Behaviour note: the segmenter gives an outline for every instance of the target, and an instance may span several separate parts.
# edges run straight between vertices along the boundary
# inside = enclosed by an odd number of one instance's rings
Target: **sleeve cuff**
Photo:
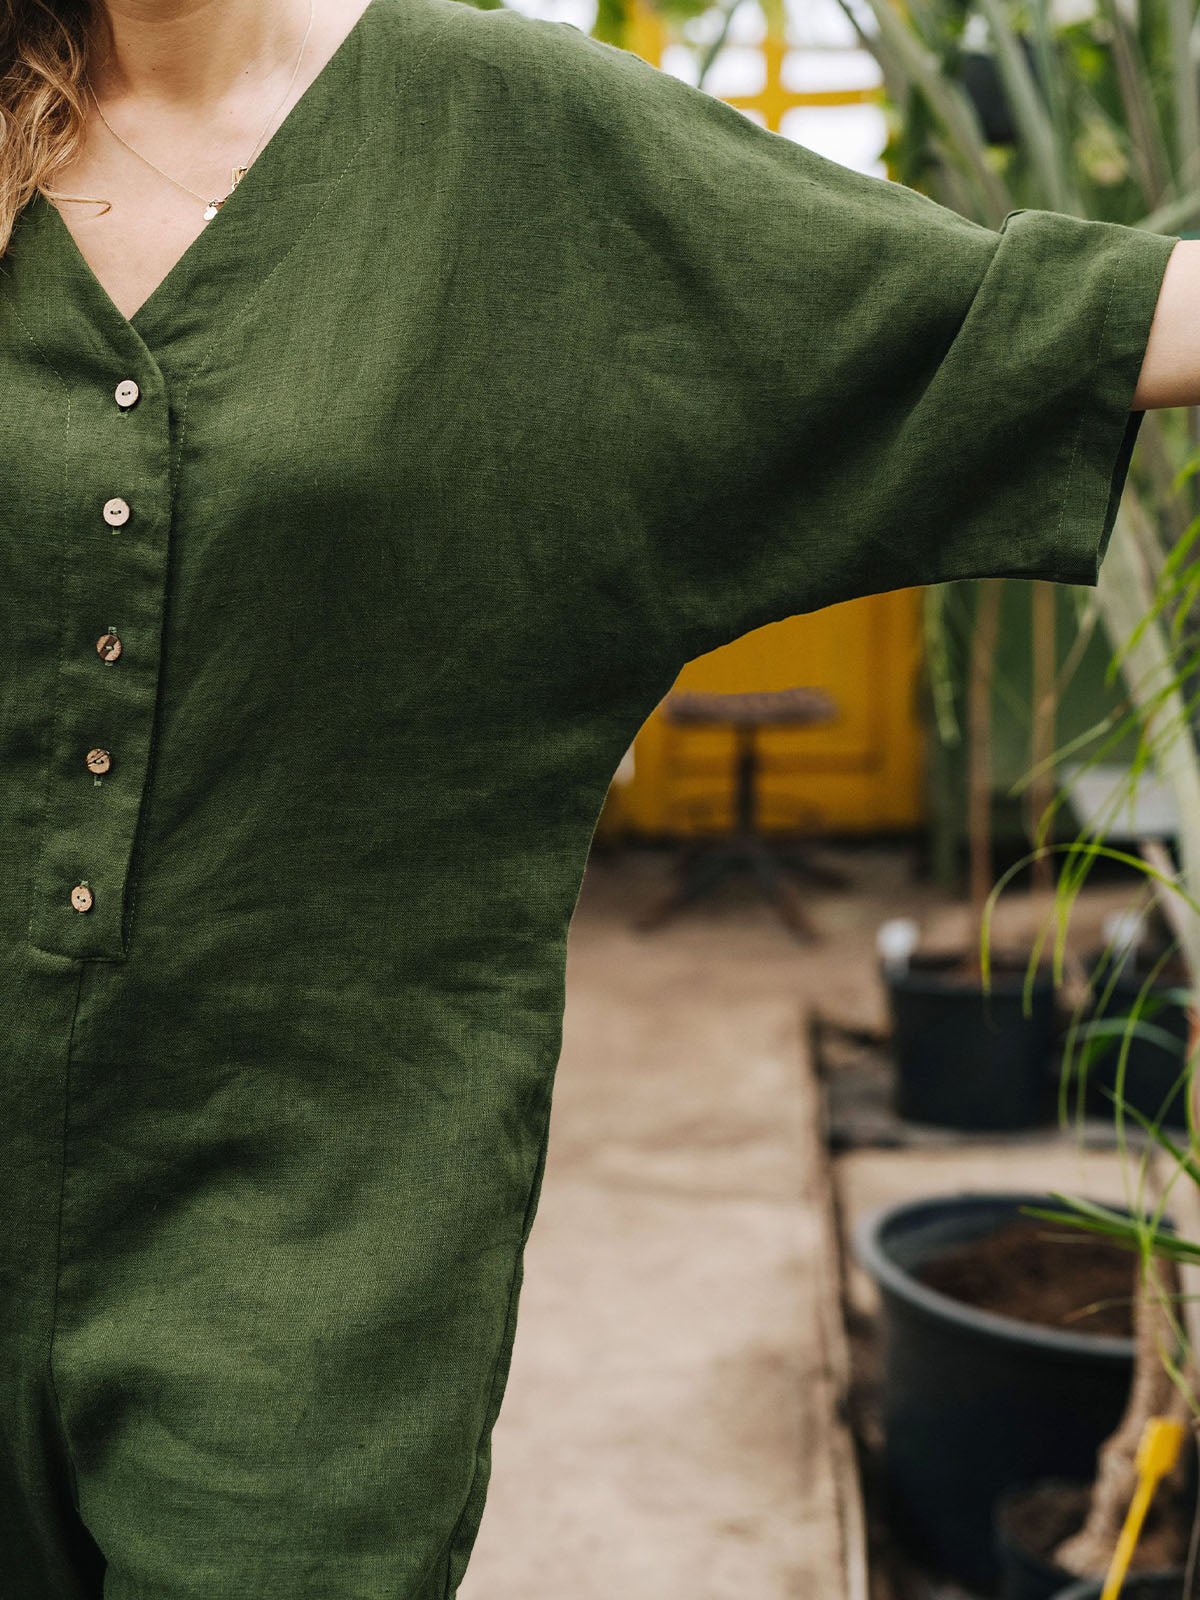
[[[1057,502],[1028,568],[1014,575],[1049,577],[1062,582],[1095,585],[1113,530],[1144,412],[1131,409],[1166,268],[1179,237],[1118,224],[1077,219],[1063,214],[1029,209],[1008,213],[1000,227],[1003,235],[1013,218],[1023,218],[1012,233],[1046,232],[1048,249],[1051,233],[1079,231],[1080,243],[1098,248],[1108,282],[1096,333],[1094,362],[1079,373],[1076,407],[1065,415],[1065,438],[1061,441],[1067,461]]]

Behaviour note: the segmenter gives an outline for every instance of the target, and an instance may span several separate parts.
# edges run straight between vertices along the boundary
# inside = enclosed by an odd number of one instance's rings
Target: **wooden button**
[[[108,499],[103,508],[103,514],[107,523],[112,526],[121,526],[129,520],[130,514],[130,508],[124,500],[118,497]]]
[[[118,404],[123,408],[127,409],[133,406],[139,398],[140,392],[139,386],[132,380],[124,380],[119,383],[114,391],[114,396]]]
[[[98,748],[94,748],[87,753],[86,761],[88,768],[94,773],[105,773],[111,768],[111,757],[108,751]]]
[[[91,891],[84,883],[74,887],[71,893],[70,899],[72,907],[79,912],[88,912],[93,906],[93,896]]]
[[[98,653],[106,663],[112,663],[121,654],[122,646],[120,639],[115,634],[105,633],[97,640],[96,647]]]

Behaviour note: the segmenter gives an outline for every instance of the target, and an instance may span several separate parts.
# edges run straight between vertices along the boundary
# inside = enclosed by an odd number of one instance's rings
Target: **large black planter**
[[[956,962],[926,959],[914,962],[905,974],[884,974],[890,1005],[895,1066],[895,1110],[906,1120],[962,1129],[1011,1130],[1033,1126],[1050,1119],[1055,1111],[1051,1067],[1055,1030],[1055,992],[1050,976],[1039,974],[1032,988],[1030,1011],[1026,1016],[1023,973],[993,973],[988,991],[959,975]]]
[[[1187,1007],[1171,996],[1181,988],[1181,979],[1156,981],[1141,1000],[1141,1018],[1165,1037],[1144,1037],[1135,1032],[1129,1041],[1122,1092],[1125,1101],[1150,1118],[1161,1118],[1164,1127],[1187,1130],[1186,1080],[1182,1080],[1190,1028]],[[1115,1092],[1117,1069],[1122,1042],[1119,1035],[1108,1041],[1088,1046],[1085,1108],[1091,1113],[1111,1120],[1117,1113],[1113,1102],[1102,1091],[1103,1086]],[[1104,999],[1104,1010],[1096,1019],[1115,1026],[1135,1014],[1146,976],[1122,973]],[[1078,1065],[1072,1069],[1071,1103],[1074,1107],[1078,1080]],[[1103,996],[1109,985],[1102,978],[1098,984]],[[1077,1055],[1085,1040],[1079,1039],[1072,1054]]]
[[[1121,1600],[1182,1600],[1184,1569],[1171,1569],[1158,1572],[1149,1572],[1127,1578],[1121,1589]],[[1082,1579],[1057,1592],[1053,1600],[1100,1600],[1103,1587],[1103,1579]]]
[[[930,1258],[1020,1219],[1021,1206],[1056,1204],[1047,1195],[1005,1193],[931,1197],[877,1209],[860,1220],[853,1237],[856,1257],[880,1288],[882,1315],[885,1472],[890,1518],[895,1533],[915,1557],[976,1589],[993,1592],[999,1576],[993,1533],[994,1504],[1004,1490],[1048,1477],[1091,1481],[1098,1447],[1114,1430],[1126,1406],[1133,1370],[1133,1339],[1042,1327],[974,1308],[927,1287],[914,1275]]]

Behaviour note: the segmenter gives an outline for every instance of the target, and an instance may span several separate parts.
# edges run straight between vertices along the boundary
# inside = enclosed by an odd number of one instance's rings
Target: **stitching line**
[[[1058,547],[1074,476],[1074,471],[1086,413],[1081,411],[1065,482],[1058,522],[1055,527],[1054,548]],[[1119,262],[1114,269],[1104,315],[1100,328],[1095,357],[1088,375],[1090,379],[1099,366],[1104,344],[1104,337],[1113,304],[1120,268]]]
[[[484,1427],[475,1444],[472,1472],[462,1508],[447,1540],[446,1588],[441,1600],[453,1600],[449,1586],[459,1537],[471,1509],[475,1488],[480,1476],[485,1439],[489,1439],[497,1418],[499,1407],[497,1396],[501,1365],[507,1355],[511,1362],[518,1310],[517,1298],[520,1287],[524,1254],[532,1221],[536,1190],[539,1196],[547,1159],[554,1080],[553,1062],[548,1074],[539,1079],[535,1087],[535,1097],[541,1101],[541,1129],[538,1149],[530,1182],[520,1236],[514,1258],[501,1337],[488,1382]]]
[[[66,1419],[53,1370],[53,1358],[57,1327],[66,1172],[73,1046],[81,992],[87,966],[82,960],[77,963],[78,976],[70,1032],[67,1044],[62,1126],[62,1153],[54,1254],[54,1281],[50,1325],[50,1336],[47,1354],[47,1376],[58,1414],[65,1451],[70,1469],[75,1510],[79,1512],[77,1479]]]

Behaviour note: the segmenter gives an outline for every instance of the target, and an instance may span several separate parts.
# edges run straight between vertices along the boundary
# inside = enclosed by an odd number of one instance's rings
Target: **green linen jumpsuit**
[[[1129,410],[1173,237],[1026,208],[987,229],[903,186],[848,170],[576,27],[444,0],[373,0],[219,212],[130,321],[118,312],[43,195],[25,207],[0,268],[0,616],[6,641],[0,684],[0,1365],[0,1596],[27,1600],[450,1600],[459,1587],[483,1511],[560,1046],[567,933],[596,820],[617,761],[686,661],[762,624],[870,592],[991,572],[1094,583],[1142,415]]]

